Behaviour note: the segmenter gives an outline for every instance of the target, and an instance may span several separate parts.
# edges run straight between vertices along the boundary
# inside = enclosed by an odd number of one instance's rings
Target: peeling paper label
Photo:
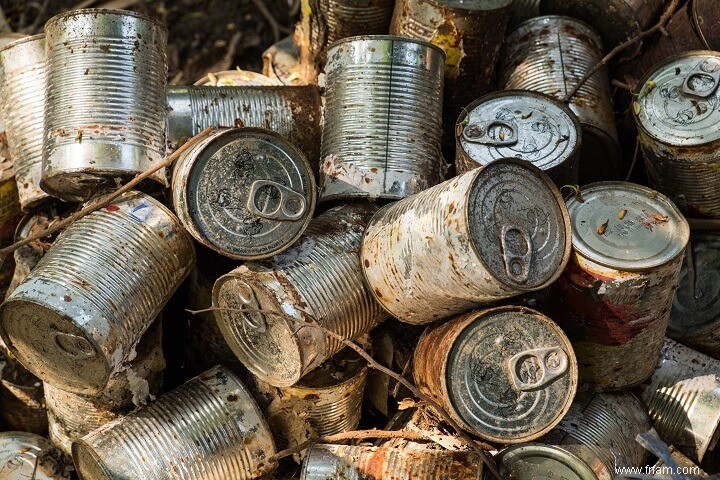
[[[437,28],[430,40],[431,43],[441,48],[446,53],[445,73],[446,78],[457,78],[460,73],[460,67],[463,59],[466,55],[463,45],[463,39],[454,22],[447,20]]]

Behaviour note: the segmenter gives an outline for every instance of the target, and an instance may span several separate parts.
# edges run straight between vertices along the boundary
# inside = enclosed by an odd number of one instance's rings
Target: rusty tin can
[[[0,133],[0,249],[10,246],[13,242],[17,226],[22,217],[12,162],[7,156],[7,150],[2,133]],[[7,256],[0,264],[0,299],[4,299],[8,290],[12,287],[12,283],[15,273],[15,261],[14,256]]]
[[[267,130],[251,128],[223,129],[211,131],[180,155],[175,163],[171,185],[174,209],[185,228],[199,243],[225,256],[238,260],[254,260],[268,258],[288,248],[299,238],[311,220],[315,206],[316,188],[312,169],[305,156],[294,146],[279,135]]]
[[[720,192],[714,187],[720,180],[720,113],[717,106],[720,102],[720,53],[707,51],[693,51],[670,57],[654,68],[640,81],[633,107],[648,176],[651,184],[658,190],[670,197],[682,211],[692,217],[720,219]]]
[[[47,75],[43,154],[42,190],[66,201],[83,201],[116,184],[115,178],[132,179],[164,158],[166,99],[165,94],[167,29],[159,22],[141,14],[125,10],[88,9],[70,11],[54,16],[46,24]],[[167,182],[162,168],[149,178],[164,186]]]
[[[320,178],[320,201],[357,197],[399,199],[417,193],[441,182],[444,177],[445,164],[441,153],[444,53],[439,47],[425,42],[392,36],[366,36],[346,39],[335,43],[329,52],[324,123],[322,139]]]
[[[689,238],[689,226],[680,212],[666,197],[645,187],[624,182],[603,182],[586,186],[581,193],[582,202],[576,197],[571,197],[567,202],[572,228],[573,253],[564,274],[554,286],[555,303],[553,317],[570,336],[580,367],[580,374],[583,379],[597,384],[604,389],[623,389],[637,384],[650,377],[660,352],[683,259],[684,250]]]
[[[540,4],[541,0],[513,0],[511,6],[511,15],[508,23],[507,30],[509,32],[523,22],[529,19],[540,16]]]
[[[70,470],[63,460],[52,447],[47,439],[34,434],[25,432],[12,431],[0,433],[0,477],[4,480],[70,480]]]
[[[589,465],[586,460],[559,446],[536,443],[524,443],[517,445],[511,445],[501,450],[495,457],[500,475],[503,480],[530,480],[559,478],[565,480],[612,480],[614,473],[608,472],[605,466],[600,464],[595,466]]]
[[[471,312],[443,323],[430,326],[421,337],[415,353],[413,375],[417,386],[426,394],[434,397],[463,429],[490,441],[506,444],[526,442],[542,436],[558,424],[569,409],[577,388],[578,367],[570,342],[560,328],[542,314],[522,307],[500,307],[493,309]]]
[[[691,0],[688,3],[692,24],[698,37],[702,43],[704,49],[716,51],[720,48],[720,35],[717,30],[720,25],[720,14],[718,11],[716,2],[712,0]]]
[[[436,480],[456,478],[466,480],[481,480],[483,476],[482,462],[476,453],[468,452],[427,450],[410,452],[396,448],[360,446],[315,444],[308,451],[300,476],[300,480],[318,480],[335,479],[364,480],[406,479],[421,480]]]
[[[283,387],[294,385],[305,375],[341,349],[342,343],[312,326],[313,322],[348,339],[356,339],[383,321],[387,316],[380,305],[376,302],[362,276],[359,252],[363,233],[371,216],[378,208],[366,202],[333,207],[313,220],[303,236],[290,248],[267,263],[248,263],[218,279],[213,289],[213,304],[222,309],[215,312],[218,323],[225,338],[237,356],[250,371],[264,381],[274,386]],[[257,310],[246,313],[239,311],[245,308]]]
[[[194,266],[195,258],[192,240],[173,213],[153,198],[133,191],[122,194],[114,203],[79,220],[65,230],[36,267],[0,308],[0,332],[9,349],[31,372],[52,385],[74,393],[95,394],[105,388],[110,377],[117,373],[135,345]]]
[[[319,162],[321,133],[321,100],[316,86],[252,86],[168,86],[166,90],[167,100],[170,110],[167,116],[167,139],[170,149],[174,149],[191,137],[199,133],[209,126],[230,127],[247,127],[264,128],[278,133],[301,149],[316,170]]]
[[[28,371],[16,359],[0,357],[0,419],[5,426],[12,430],[23,431],[45,436],[48,430],[48,419],[43,397],[43,383]]]
[[[174,478],[216,480],[257,478],[262,470],[270,466],[268,460],[276,451],[270,431],[257,406],[245,387],[235,375],[224,367],[217,366],[160,397],[154,402],[122,418],[109,423],[74,443],[72,449],[74,463],[81,480],[99,480],[109,478],[147,479],[154,478]]]
[[[299,46],[294,41],[293,36],[289,36],[269,47],[263,54],[263,74],[268,77],[279,82],[284,85],[304,85],[306,83],[302,75],[302,69],[300,55],[301,55]]]
[[[424,324],[528,291],[539,290],[551,284],[561,274],[571,252],[570,226],[564,202],[550,179],[535,166],[518,159],[503,159],[464,174],[414,196],[386,206],[373,217],[363,240],[362,257],[364,272],[376,298],[391,315],[406,323]]]
[[[193,85],[198,86],[211,86],[215,87],[222,86],[275,86],[282,85],[280,82],[265,75],[256,72],[241,70],[239,67],[235,70],[229,70],[212,73],[210,73],[196,81]]]
[[[537,91],[562,99],[602,57],[602,44],[598,35],[591,27],[576,19],[559,16],[543,16],[526,21],[507,37],[499,71],[499,83],[506,89],[521,89]],[[607,70],[603,68],[596,73],[581,87],[568,104],[571,109],[577,116],[582,126],[582,145],[580,171],[580,185],[596,181],[613,179],[619,175],[621,168],[621,155],[614,115]]]
[[[18,39],[0,48],[0,110],[9,148],[9,153],[15,168],[15,179],[22,209],[28,211],[47,201],[50,196],[40,189],[42,166],[43,124],[45,107],[45,34]]]
[[[662,355],[649,382],[641,386],[643,399],[656,430],[663,440],[673,445],[693,460],[700,462],[709,450],[716,450],[720,439],[720,362],[667,338],[662,348]]]
[[[501,158],[518,158],[530,162],[548,174],[558,187],[577,184],[581,142],[581,128],[577,117],[566,105],[550,96],[530,91],[501,91],[481,97],[465,107],[457,120],[455,135],[456,143],[456,168],[458,175]]]

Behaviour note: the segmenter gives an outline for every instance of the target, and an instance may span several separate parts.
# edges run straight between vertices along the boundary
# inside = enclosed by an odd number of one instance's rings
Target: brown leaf
[[[655,222],[656,223],[663,223],[668,222],[669,217],[666,215],[655,214],[651,214],[650,216]]]
[[[400,410],[404,410],[415,407],[417,404],[415,400],[410,398],[403,398],[398,404],[398,409]]]
[[[618,212],[618,219],[622,219],[621,220],[626,216],[627,212],[627,210],[625,209],[623,209]]]
[[[609,219],[601,225],[598,229],[597,232],[599,235],[603,235],[605,232],[609,224]]]

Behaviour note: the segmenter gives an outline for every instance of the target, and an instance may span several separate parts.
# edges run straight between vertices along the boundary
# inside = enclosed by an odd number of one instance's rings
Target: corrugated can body
[[[166,100],[164,90],[167,72],[166,59],[167,29],[161,24],[143,15],[124,10],[89,9],[66,12],[51,18],[45,26],[47,55],[46,106],[44,131],[42,189],[66,201],[84,201],[103,189],[115,186],[115,177],[130,179],[161,160],[164,156]],[[150,178],[165,186],[164,171],[160,170]]]
[[[48,422],[47,413],[43,399],[43,383],[29,372],[16,360],[0,356],[0,420],[7,429],[34,433],[40,435],[45,435],[48,430]]]
[[[40,184],[42,169],[44,107],[45,103],[45,34],[19,39],[0,49],[0,110],[4,124],[10,155],[15,167],[15,179],[22,209],[28,211],[47,200],[50,196],[40,189]]]
[[[654,426],[663,440],[672,444],[693,460],[700,462],[708,451],[716,448],[720,429],[720,362],[666,338],[659,363],[649,382],[642,386],[642,397],[647,407]]]
[[[417,193],[442,181],[445,166],[440,149],[442,122],[444,54],[440,48],[424,42],[392,36],[372,36],[346,39],[333,45],[328,56],[325,113],[322,141],[320,178],[320,201],[357,197],[398,199]]]
[[[418,451],[408,452],[402,449],[379,447],[316,444],[309,449],[301,474],[301,480],[322,480],[338,478],[354,480],[408,479],[421,480],[460,478],[470,480],[480,480],[482,476],[482,462],[476,453],[449,451]]]
[[[75,393],[94,394],[105,388],[111,375],[116,374],[124,361],[173,293],[194,266],[195,258],[192,240],[172,213],[153,198],[138,192],[126,192],[114,203],[79,220],[62,233],[52,248],[2,306],[0,312],[3,339],[13,353],[35,375],[53,385]]]
[[[403,322],[423,324],[528,291],[541,289],[554,281],[565,266],[570,250],[570,228],[564,203],[549,178],[537,168],[521,160],[505,159],[471,171],[412,197],[384,207],[373,218],[363,241],[362,256],[364,272],[375,296],[388,312]]]
[[[362,276],[359,252],[363,233],[370,217],[377,208],[371,204],[360,203],[341,206],[329,210],[312,221],[305,233],[291,248],[266,263],[248,263],[217,280],[213,290],[213,305],[229,310],[216,310],[216,319],[225,338],[237,356],[252,373],[271,385],[281,387],[294,385],[306,374],[342,348],[342,344],[311,325],[316,322],[325,328],[350,339],[356,339],[384,320],[387,315],[373,297]],[[242,309],[251,309],[248,313],[239,312]]]
[[[541,92],[562,99],[602,57],[603,48],[598,34],[587,25],[573,18],[558,16],[543,16],[526,21],[507,37],[499,71],[499,84],[506,89],[523,89]],[[601,69],[582,86],[568,104],[583,125],[582,160],[580,166],[580,184],[615,178],[620,170],[621,158],[611,99],[607,70]]]
[[[156,401],[141,409],[102,427],[73,444],[73,459],[79,476],[84,480],[99,480],[109,478],[125,478],[150,479],[179,478],[197,480],[255,479],[263,469],[270,466],[266,460],[276,452],[268,426],[245,387],[233,373],[223,367],[218,366],[163,395]]]

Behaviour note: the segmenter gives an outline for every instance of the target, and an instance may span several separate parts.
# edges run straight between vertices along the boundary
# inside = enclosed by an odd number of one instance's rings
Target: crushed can
[[[0,422],[11,430],[23,431],[45,436],[48,430],[48,422],[47,413],[43,396],[43,383],[28,371],[16,360],[11,357],[0,356]]]
[[[62,13],[52,18],[45,24],[47,61],[46,99],[41,189],[65,201],[86,201],[104,190],[116,187],[116,178],[129,180],[161,161],[164,157],[166,100],[165,94],[167,30],[163,24],[144,15],[127,10],[81,9]],[[149,186],[153,181],[166,186],[165,172],[162,168],[149,178]]]
[[[62,457],[60,453],[53,449],[49,441],[41,436],[26,432],[11,431],[0,433],[0,477],[4,480],[70,480],[70,473],[72,469]]]
[[[301,55],[299,46],[294,41],[293,36],[289,36],[269,47],[263,54],[263,74],[268,77],[279,82],[284,85],[302,85],[306,84],[302,76]]]
[[[215,87],[240,86],[275,86],[282,85],[280,82],[263,74],[250,71],[242,70],[239,67],[235,70],[231,70],[209,73],[196,81],[193,86],[211,86]]]
[[[326,97],[321,153],[320,182],[320,201],[352,198],[399,199],[417,193],[441,182],[444,177],[445,164],[441,152],[443,89],[445,54],[439,47],[426,42],[393,36],[365,36],[345,39],[334,44],[328,53]]]
[[[406,323],[424,324],[529,291],[539,290],[551,284],[561,274],[570,254],[570,226],[564,201],[550,179],[536,167],[522,160],[503,159],[471,171],[411,197],[384,207],[372,218],[362,244],[363,271],[375,297],[392,316]]]
[[[495,458],[500,476],[502,480],[535,480],[539,478],[571,480],[613,480],[615,472],[609,472],[605,466],[600,462],[591,465],[583,458],[559,446],[539,443],[525,443],[509,446],[499,451]]]
[[[423,334],[415,351],[413,374],[415,383],[422,392],[434,398],[463,429],[486,440],[506,444],[527,442],[539,438],[557,425],[569,409],[577,388],[578,366],[570,342],[560,328],[547,317],[530,309],[509,306],[467,313],[446,322],[432,325]]]

